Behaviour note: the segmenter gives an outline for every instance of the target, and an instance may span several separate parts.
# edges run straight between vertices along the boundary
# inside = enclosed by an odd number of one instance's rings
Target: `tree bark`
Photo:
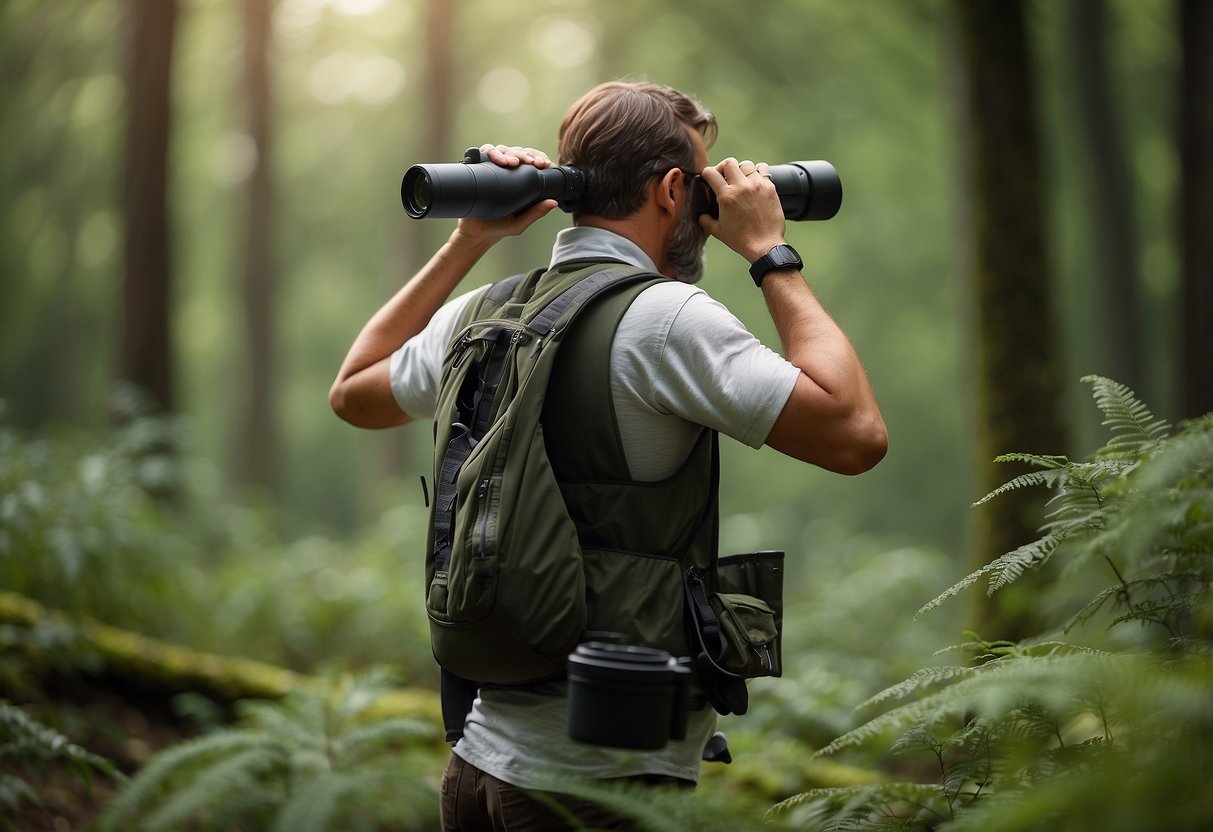
[[[122,300],[118,376],[147,391],[161,410],[172,410],[175,403],[173,388],[173,350],[170,319],[172,284],[170,233],[167,199],[171,103],[172,56],[177,10],[176,0],[132,0],[131,7],[127,85],[127,128],[123,188],[125,274]]]
[[[276,280],[273,247],[273,206],[270,127],[271,93],[268,56],[270,45],[271,0],[244,0],[244,84],[247,130],[255,149],[255,161],[246,185],[243,286],[246,336],[245,395],[239,398],[241,415],[237,429],[240,439],[242,479],[271,489],[277,482],[277,425],[275,401],[275,351],[274,290]]]
[[[1067,9],[1068,36],[1066,45],[1073,82],[1075,109],[1091,228],[1090,243],[1099,318],[1094,330],[1101,335],[1101,350],[1106,356],[1106,366],[1092,369],[1120,381],[1143,394],[1142,343],[1137,239],[1133,211],[1132,179],[1109,84],[1109,71],[1105,48],[1107,0],[1070,0]]]
[[[1043,217],[1042,169],[1033,84],[1030,68],[1022,2],[975,2],[955,0],[962,89],[958,102],[961,113],[965,187],[970,209],[969,274],[974,293],[977,330],[978,485],[985,494],[1023,470],[993,462],[994,456],[1011,451],[1057,453],[1066,448],[1060,419],[1059,358],[1056,351]],[[982,507],[976,515],[972,561],[975,569],[1035,538],[1040,519],[1038,495],[1020,488]],[[1004,589],[988,604],[983,597],[973,613],[975,628],[986,637],[1020,638],[1031,633],[1031,605]]]
[[[1191,418],[1213,411],[1213,5],[1205,0],[1181,0],[1179,9],[1181,41],[1180,148],[1182,178],[1180,202],[1182,267],[1180,371],[1182,416]]]
[[[455,101],[454,50],[459,3],[455,0],[430,0],[427,4],[426,37],[424,118],[418,144],[419,162],[454,162],[460,159],[465,148],[453,146],[453,125]],[[405,218],[400,231],[396,274],[400,282],[419,270],[439,244],[434,232],[441,232],[444,238],[450,229]],[[409,463],[408,450],[411,446],[404,431],[390,430],[382,433],[377,451],[379,463],[373,474],[377,477],[396,477]],[[386,295],[392,294],[400,287],[399,283],[388,288]]]

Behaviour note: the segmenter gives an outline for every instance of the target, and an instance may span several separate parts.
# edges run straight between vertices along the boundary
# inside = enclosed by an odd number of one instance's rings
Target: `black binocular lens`
[[[406,195],[404,202],[406,209],[410,215],[415,218],[424,217],[431,207],[433,191],[430,176],[422,169],[409,170],[404,183]]]

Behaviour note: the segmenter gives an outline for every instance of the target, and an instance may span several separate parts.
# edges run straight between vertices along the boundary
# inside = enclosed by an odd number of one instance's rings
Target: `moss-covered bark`
[[[975,309],[979,486],[983,495],[1021,471],[992,462],[995,456],[1008,452],[1060,453],[1067,448],[1060,415],[1061,358],[1056,345],[1046,246],[1041,153],[1022,2],[981,3],[958,0],[954,3],[960,72],[963,150],[970,223],[969,270]],[[1034,538],[1041,519],[1037,495],[1020,489],[979,509],[972,561],[974,569]],[[975,607],[973,626],[988,637],[1019,638],[1032,632],[1030,603],[1009,594]]]
[[[28,628],[55,622],[74,631],[83,645],[101,658],[98,672],[118,686],[133,688],[146,695],[170,696],[187,691],[199,693],[221,704],[252,698],[277,699],[297,688],[314,684],[313,678],[274,665],[250,660],[209,654],[103,624],[94,620],[47,609],[31,599],[12,593],[0,591],[0,624]],[[416,717],[439,724],[441,719],[437,693],[409,688],[384,697],[380,707],[383,712]]]

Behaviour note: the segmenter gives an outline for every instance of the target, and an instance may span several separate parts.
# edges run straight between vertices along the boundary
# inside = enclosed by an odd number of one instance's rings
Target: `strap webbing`
[[[606,269],[581,280],[572,287],[554,299],[532,319],[529,325],[531,329],[541,334],[546,334],[554,330],[566,312],[571,308],[576,307],[578,312],[595,297],[614,286],[651,278],[651,274],[647,272],[629,273],[619,271],[615,269]],[[571,323],[571,319],[564,324]]]

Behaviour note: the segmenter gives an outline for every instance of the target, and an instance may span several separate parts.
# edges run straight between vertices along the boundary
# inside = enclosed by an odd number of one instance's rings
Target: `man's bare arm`
[[[762,282],[762,291],[783,345],[784,357],[801,371],[791,394],[767,438],[766,444],[788,455],[839,473],[856,474],[873,468],[887,452],[887,432],[867,375],[848,337],[831,318],[797,270],[786,269],[770,272]],[[701,218],[702,226],[752,263],[784,239],[785,222],[775,189],[766,174],[767,166],[728,159],[702,173],[716,192],[720,206],[720,219]]]
[[[493,221],[462,219],[448,240],[393,298],[375,313],[356,338],[341,366],[329,393],[330,405],[340,418],[358,427],[383,428],[405,424],[413,419],[400,408],[391,391],[390,374],[390,356],[409,339],[421,332],[480,258],[497,242],[507,236],[519,234],[555,207],[556,201],[545,200],[520,215]],[[507,167],[530,164],[540,168],[549,167],[551,163],[544,153],[528,148],[486,145],[482,147],[495,163]]]

